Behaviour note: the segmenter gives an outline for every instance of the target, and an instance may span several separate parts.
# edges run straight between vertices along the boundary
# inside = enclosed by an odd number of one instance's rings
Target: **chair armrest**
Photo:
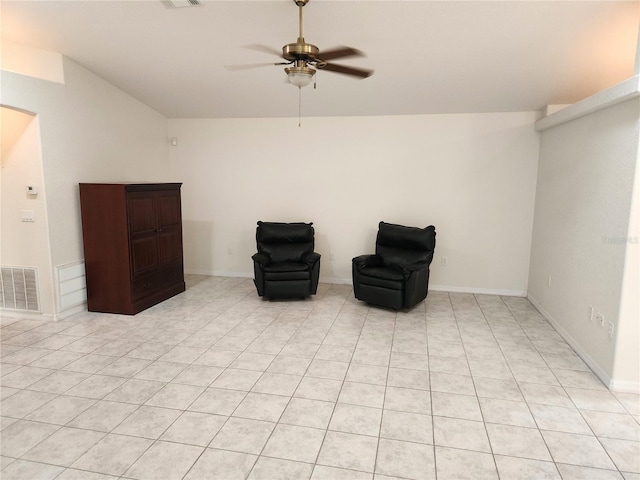
[[[407,265],[403,267],[403,276],[406,282],[409,278],[417,272],[425,270],[429,272],[430,262],[425,261],[421,261],[411,264]]]
[[[408,265],[403,268],[403,275],[405,282],[405,286],[403,296],[403,304],[405,308],[410,308],[427,297],[430,271],[430,261],[422,261]]]
[[[269,255],[265,253],[257,253],[252,256],[252,260],[256,263],[262,266],[268,265],[271,261]]]
[[[312,267],[320,260],[321,256],[321,255],[315,252],[311,252],[304,254],[302,257],[302,261],[306,263],[311,267]]]
[[[411,264],[407,265],[403,267],[403,271],[409,273],[424,269],[425,268],[429,268],[430,264],[430,262],[425,261],[421,261]]]
[[[358,270],[363,268],[377,266],[382,266],[382,261],[380,257],[374,254],[367,254],[365,255],[361,255],[352,259],[352,263]]]

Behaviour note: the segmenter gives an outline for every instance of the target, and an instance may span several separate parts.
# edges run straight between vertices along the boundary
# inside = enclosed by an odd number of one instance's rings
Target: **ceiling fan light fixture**
[[[288,79],[290,83],[300,88],[306,86],[310,84],[316,72],[314,69],[304,66],[292,66],[284,69],[288,76]]]

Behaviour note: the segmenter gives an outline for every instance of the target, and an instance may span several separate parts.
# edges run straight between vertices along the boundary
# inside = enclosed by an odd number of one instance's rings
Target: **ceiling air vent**
[[[201,5],[200,0],[161,0],[164,5],[168,8],[179,8],[196,6]]]

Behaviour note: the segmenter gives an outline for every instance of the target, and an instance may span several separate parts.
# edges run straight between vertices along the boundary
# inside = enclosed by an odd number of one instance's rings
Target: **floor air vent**
[[[1,267],[0,284],[0,307],[6,309],[19,310],[39,312],[37,280],[37,273],[35,268],[6,267]]]

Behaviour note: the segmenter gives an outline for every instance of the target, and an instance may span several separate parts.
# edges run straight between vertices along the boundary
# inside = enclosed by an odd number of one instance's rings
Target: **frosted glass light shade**
[[[289,82],[294,85],[298,87],[303,87],[309,85],[315,73],[314,69],[307,67],[290,67],[285,69],[286,74],[287,72]]]

